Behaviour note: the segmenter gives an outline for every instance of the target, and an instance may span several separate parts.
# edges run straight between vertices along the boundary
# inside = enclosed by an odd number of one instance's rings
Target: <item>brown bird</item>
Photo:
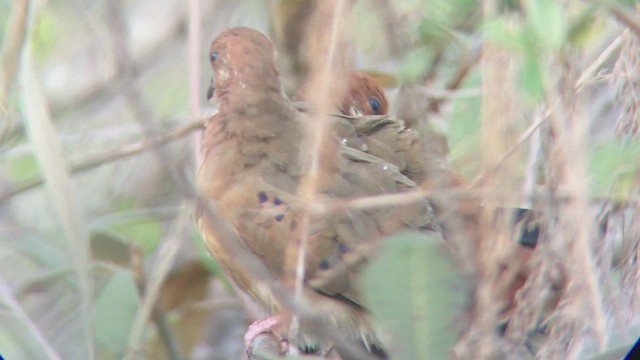
[[[390,118],[365,117],[369,115],[388,115],[388,102],[382,86],[373,78],[365,74],[353,72],[350,77],[349,86],[339,108],[341,114],[360,117],[353,119],[341,119],[352,123],[356,131],[352,136],[362,141],[366,147],[366,151],[395,164],[404,174],[421,185],[422,189],[443,193],[449,190],[462,190],[469,189],[468,180],[449,166],[440,155],[431,153],[414,130],[405,128],[401,120]],[[496,281],[492,287],[499,309],[497,328],[499,332],[504,332],[517,305],[516,296],[527,280],[531,271],[531,260],[540,235],[540,215],[527,209],[502,209],[501,212],[509,211],[512,216],[516,242],[513,243],[507,256],[501,259],[496,259],[499,270]],[[434,209],[445,239],[464,241],[470,255],[475,256],[484,240],[480,224],[483,207],[478,199],[455,199],[445,196],[430,196],[430,202]],[[475,305],[472,299],[469,310],[470,318],[475,318]],[[480,261],[474,260],[476,264],[472,266],[477,272]],[[451,239],[456,236],[463,239]]]
[[[388,101],[382,86],[377,80],[370,76],[361,72],[355,71],[351,71],[345,77],[349,77],[349,83],[344,95],[339,103],[335,105],[335,109],[329,109],[329,110],[338,112],[344,115],[353,116],[387,115],[389,110]],[[310,99],[310,91],[307,86],[303,86],[298,91],[293,98],[294,101],[306,102]]]
[[[384,89],[378,81],[369,75],[359,72],[352,72],[349,77],[349,85],[341,105],[339,107],[340,112],[345,115],[355,116],[384,115],[388,114],[389,107],[387,98],[384,92]]]
[[[281,313],[285,307],[268,284],[258,280],[234,249],[255,257],[277,278],[283,278],[286,249],[300,237],[300,224],[305,208],[298,195],[301,179],[307,173],[309,164],[303,154],[305,124],[311,120],[295,108],[283,94],[272,44],[262,33],[249,28],[240,27],[227,30],[213,40],[209,54],[214,75],[213,95],[218,106],[218,113],[208,120],[202,146],[202,160],[196,177],[199,196],[214,205],[218,213],[234,230],[241,244],[231,244],[218,237],[212,221],[201,208],[195,215],[208,248],[233,282],[272,314]],[[365,210],[350,209],[312,216],[308,235],[310,239],[305,260],[306,265],[304,299],[322,312],[346,339],[379,358],[387,357],[373,327],[358,287],[357,277],[363,261],[349,261],[359,256],[361,247],[371,246],[377,239],[403,229],[429,228],[428,204],[424,201],[412,204]],[[394,165],[359,150],[342,145],[342,136],[336,132],[332,138],[339,149],[330,160],[329,172],[320,181],[319,194],[325,199],[343,199],[407,191],[416,187],[415,183],[400,173]],[[291,340],[327,344],[302,318],[301,328],[304,338]],[[349,347],[336,346],[343,359],[361,359]]]
[[[360,151],[366,152],[391,163],[397,167],[402,174],[419,184],[427,181],[431,187],[443,174],[447,175],[447,187],[450,182],[459,183],[459,175],[452,173],[443,157],[428,151],[418,132],[406,126],[403,120],[388,115],[389,104],[382,85],[374,78],[361,72],[353,71],[343,77],[349,79],[347,88],[343,96],[331,110],[350,117],[337,117],[334,122],[334,129],[345,145]],[[293,99],[297,101],[306,101],[310,96],[310,90],[303,86]]]

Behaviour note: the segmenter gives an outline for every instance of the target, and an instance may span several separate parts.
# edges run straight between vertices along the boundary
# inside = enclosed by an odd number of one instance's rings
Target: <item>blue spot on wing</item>
[[[319,264],[319,268],[322,270],[326,270],[330,268],[330,264],[328,260],[327,259],[323,259]]]

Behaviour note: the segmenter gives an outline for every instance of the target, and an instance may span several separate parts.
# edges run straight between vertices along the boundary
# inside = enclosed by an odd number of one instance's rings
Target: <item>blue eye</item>
[[[212,51],[211,53],[210,51],[209,58],[210,56],[210,61],[213,62],[217,60],[218,56],[218,52],[216,51]]]
[[[380,101],[376,98],[374,97],[370,97],[368,100],[369,103],[374,113],[379,114],[379,113],[381,109],[381,105]]]

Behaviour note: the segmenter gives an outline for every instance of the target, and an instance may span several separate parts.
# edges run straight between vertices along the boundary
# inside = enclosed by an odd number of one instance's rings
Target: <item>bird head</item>
[[[242,92],[246,89],[261,91],[273,90],[282,91],[276,68],[276,53],[272,44],[268,38],[257,30],[245,27],[236,27],[224,31],[214,39],[210,47],[209,58],[213,73],[213,79],[207,94],[208,99],[214,96],[218,98],[223,97],[229,92]]]
[[[341,106],[340,110],[343,114],[355,116],[370,115],[384,115],[388,113],[388,102],[382,86],[372,77],[363,73],[357,72],[351,72],[349,80],[349,86]]]

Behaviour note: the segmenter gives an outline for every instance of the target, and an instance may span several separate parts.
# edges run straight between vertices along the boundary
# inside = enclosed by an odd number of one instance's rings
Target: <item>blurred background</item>
[[[267,33],[277,47],[285,91],[292,96],[306,79],[310,59],[305,58],[305,30],[312,18],[315,0],[50,0],[0,0],[0,281],[0,354],[7,359],[159,359],[241,359],[244,355],[241,339],[252,317],[205,249],[192,220],[193,186],[200,128],[213,109],[204,96],[210,81],[208,46],[221,30],[243,24]],[[566,337],[564,346],[542,342],[530,356],[541,358],[577,358],[603,351],[613,357],[638,337],[640,229],[638,218],[640,146],[636,135],[640,124],[640,7],[635,1],[473,0],[348,0],[345,23],[347,42],[342,49],[349,65],[373,76],[385,86],[392,113],[421,134],[430,149],[475,184],[496,190],[484,201],[501,205],[552,208],[550,240],[534,264],[570,263],[560,271],[566,284],[577,283],[535,327],[545,336]],[[471,358],[463,349],[475,343],[459,329],[459,319],[475,295],[454,264],[436,255],[419,276],[434,274],[425,289],[408,289],[407,296],[438,293],[438,299],[415,300],[431,303],[438,319],[416,319],[400,301],[390,316],[405,320],[400,358],[448,358],[455,345],[459,358]],[[374,270],[378,292],[394,293],[395,276],[416,277],[415,269],[401,269],[396,273]],[[404,251],[391,252],[383,266],[403,261]],[[534,271],[530,281],[547,284],[545,275]],[[575,207],[563,208],[561,199],[581,199]],[[518,358],[520,353],[506,351],[494,358]],[[587,299],[576,307],[567,299]]]

